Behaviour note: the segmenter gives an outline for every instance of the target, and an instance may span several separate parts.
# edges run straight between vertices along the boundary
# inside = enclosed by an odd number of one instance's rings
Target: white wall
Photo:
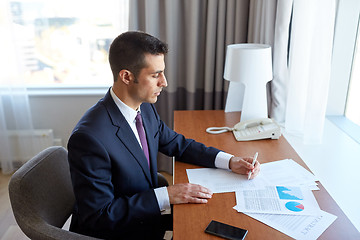
[[[33,121],[34,129],[45,129],[49,128],[54,130],[54,134],[55,138],[62,138],[62,146],[66,147],[68,139],[74,127],[86,110],[96,103],[105,94],[97,94],[93,95],[30,95],[29,100]]]

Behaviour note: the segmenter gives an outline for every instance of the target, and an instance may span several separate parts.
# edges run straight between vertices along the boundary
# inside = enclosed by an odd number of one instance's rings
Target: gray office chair
[[[19,169],[12,176],[9,183],[9,193],[11,204],[15,218],[20,228],[29,238],[37,240],[83,239],[89,240],[94,238],[82,235],[62,229],[63,225],[70,216],[72,212],[75,201],[72,186],[67,158],[67,150],[62,147],[51,147],[44,150],[27,162]]]
[[[70,175],[66,149],[62,147],[49,147],[38,154],[26,163],[14,173],[9,182],[9,192],[11,204],[15,218],[20,228],[29,238],[37,240],[61,240],[66,239],[89,240],[94,238],[82,235],[62,229],[66,221],[71,215],[75,201]],[[159,186],[169,186],[165,177],[158,173]]]

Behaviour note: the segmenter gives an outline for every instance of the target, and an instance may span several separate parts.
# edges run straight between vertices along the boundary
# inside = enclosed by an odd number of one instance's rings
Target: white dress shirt
[[[137,114],[137,111],[131,108],[121,101],[115,94],[111,87],[110,92],[113,99],[120,111],[123,115],[127,121],[138,141],[141,147],[141,144],[137,129],[136,128],[136,123],[135,118]],[[162,187],[154,189],[154,191],[158,202],[159,208],[162,213],[166,213],[170,208],[170,202],[167,187]],[[230,159],[233,155],[220,151],[217,155],[215,161],[215,166],[218,168],[229,169],[229,163]]]

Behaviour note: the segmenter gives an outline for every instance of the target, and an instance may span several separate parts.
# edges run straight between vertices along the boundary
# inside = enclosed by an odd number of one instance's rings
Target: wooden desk
[[[240,118],[240,113],[225,113],[219,109],[214,111],[175,111],[174,120],[174,127],[175,131],[195,140],[238,156],[252,156],[257,150],[259,153],[258,162],[263,163],[290,158],[309,170],[305,164],[286,140],[283,136],[278,140],[264,140],[244,142],[236,142],[231,132],[215,135],[209,134],[205,132],[206,128],[212,126],[232,126],[238,122]],[[174,221],[174,240],[211,239],[221,239],[203,232],[211,220],[215,220],[249,230],[246,240],[257,239],[293,239],[286,235],[248,216],[233,209],[236,204],[235,193],[222,193],[220,194],[214,194],[207,204],[190,204],[174,205],[173,211]],[[360,234],[322,185],[319,182],[320,191],[313,192],[322,210],[335,215],[338,217],[332,225],[321,235],[319,239],[360,239]],[[192,165],[179,162],[175,162],[174,183],[181,183],[188,182],[186,173],[186,169],[195,168],[199,168],[199,166]]]

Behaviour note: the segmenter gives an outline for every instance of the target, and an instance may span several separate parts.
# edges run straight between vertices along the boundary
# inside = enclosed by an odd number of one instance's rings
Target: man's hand
[[[230,160],[229,164],[229,168],[234,172],[240,174],[248,174],[251,170],[252,172],[252,174],[250,179],[252,179],[257,176],[260,170],[260,164],[257,160],[255,163],[255,166],[252,166],[252,164],[253,158],[251,157],[246,158],[236,157],[232,157]]]
[[[200,185],[188,183],[184,183],[186,184],[177,184],[167,187],[169,197],[170,201],[170,204],[195,203],[207,203],[207,199],[211,198],[213,193],[208,189]]]

